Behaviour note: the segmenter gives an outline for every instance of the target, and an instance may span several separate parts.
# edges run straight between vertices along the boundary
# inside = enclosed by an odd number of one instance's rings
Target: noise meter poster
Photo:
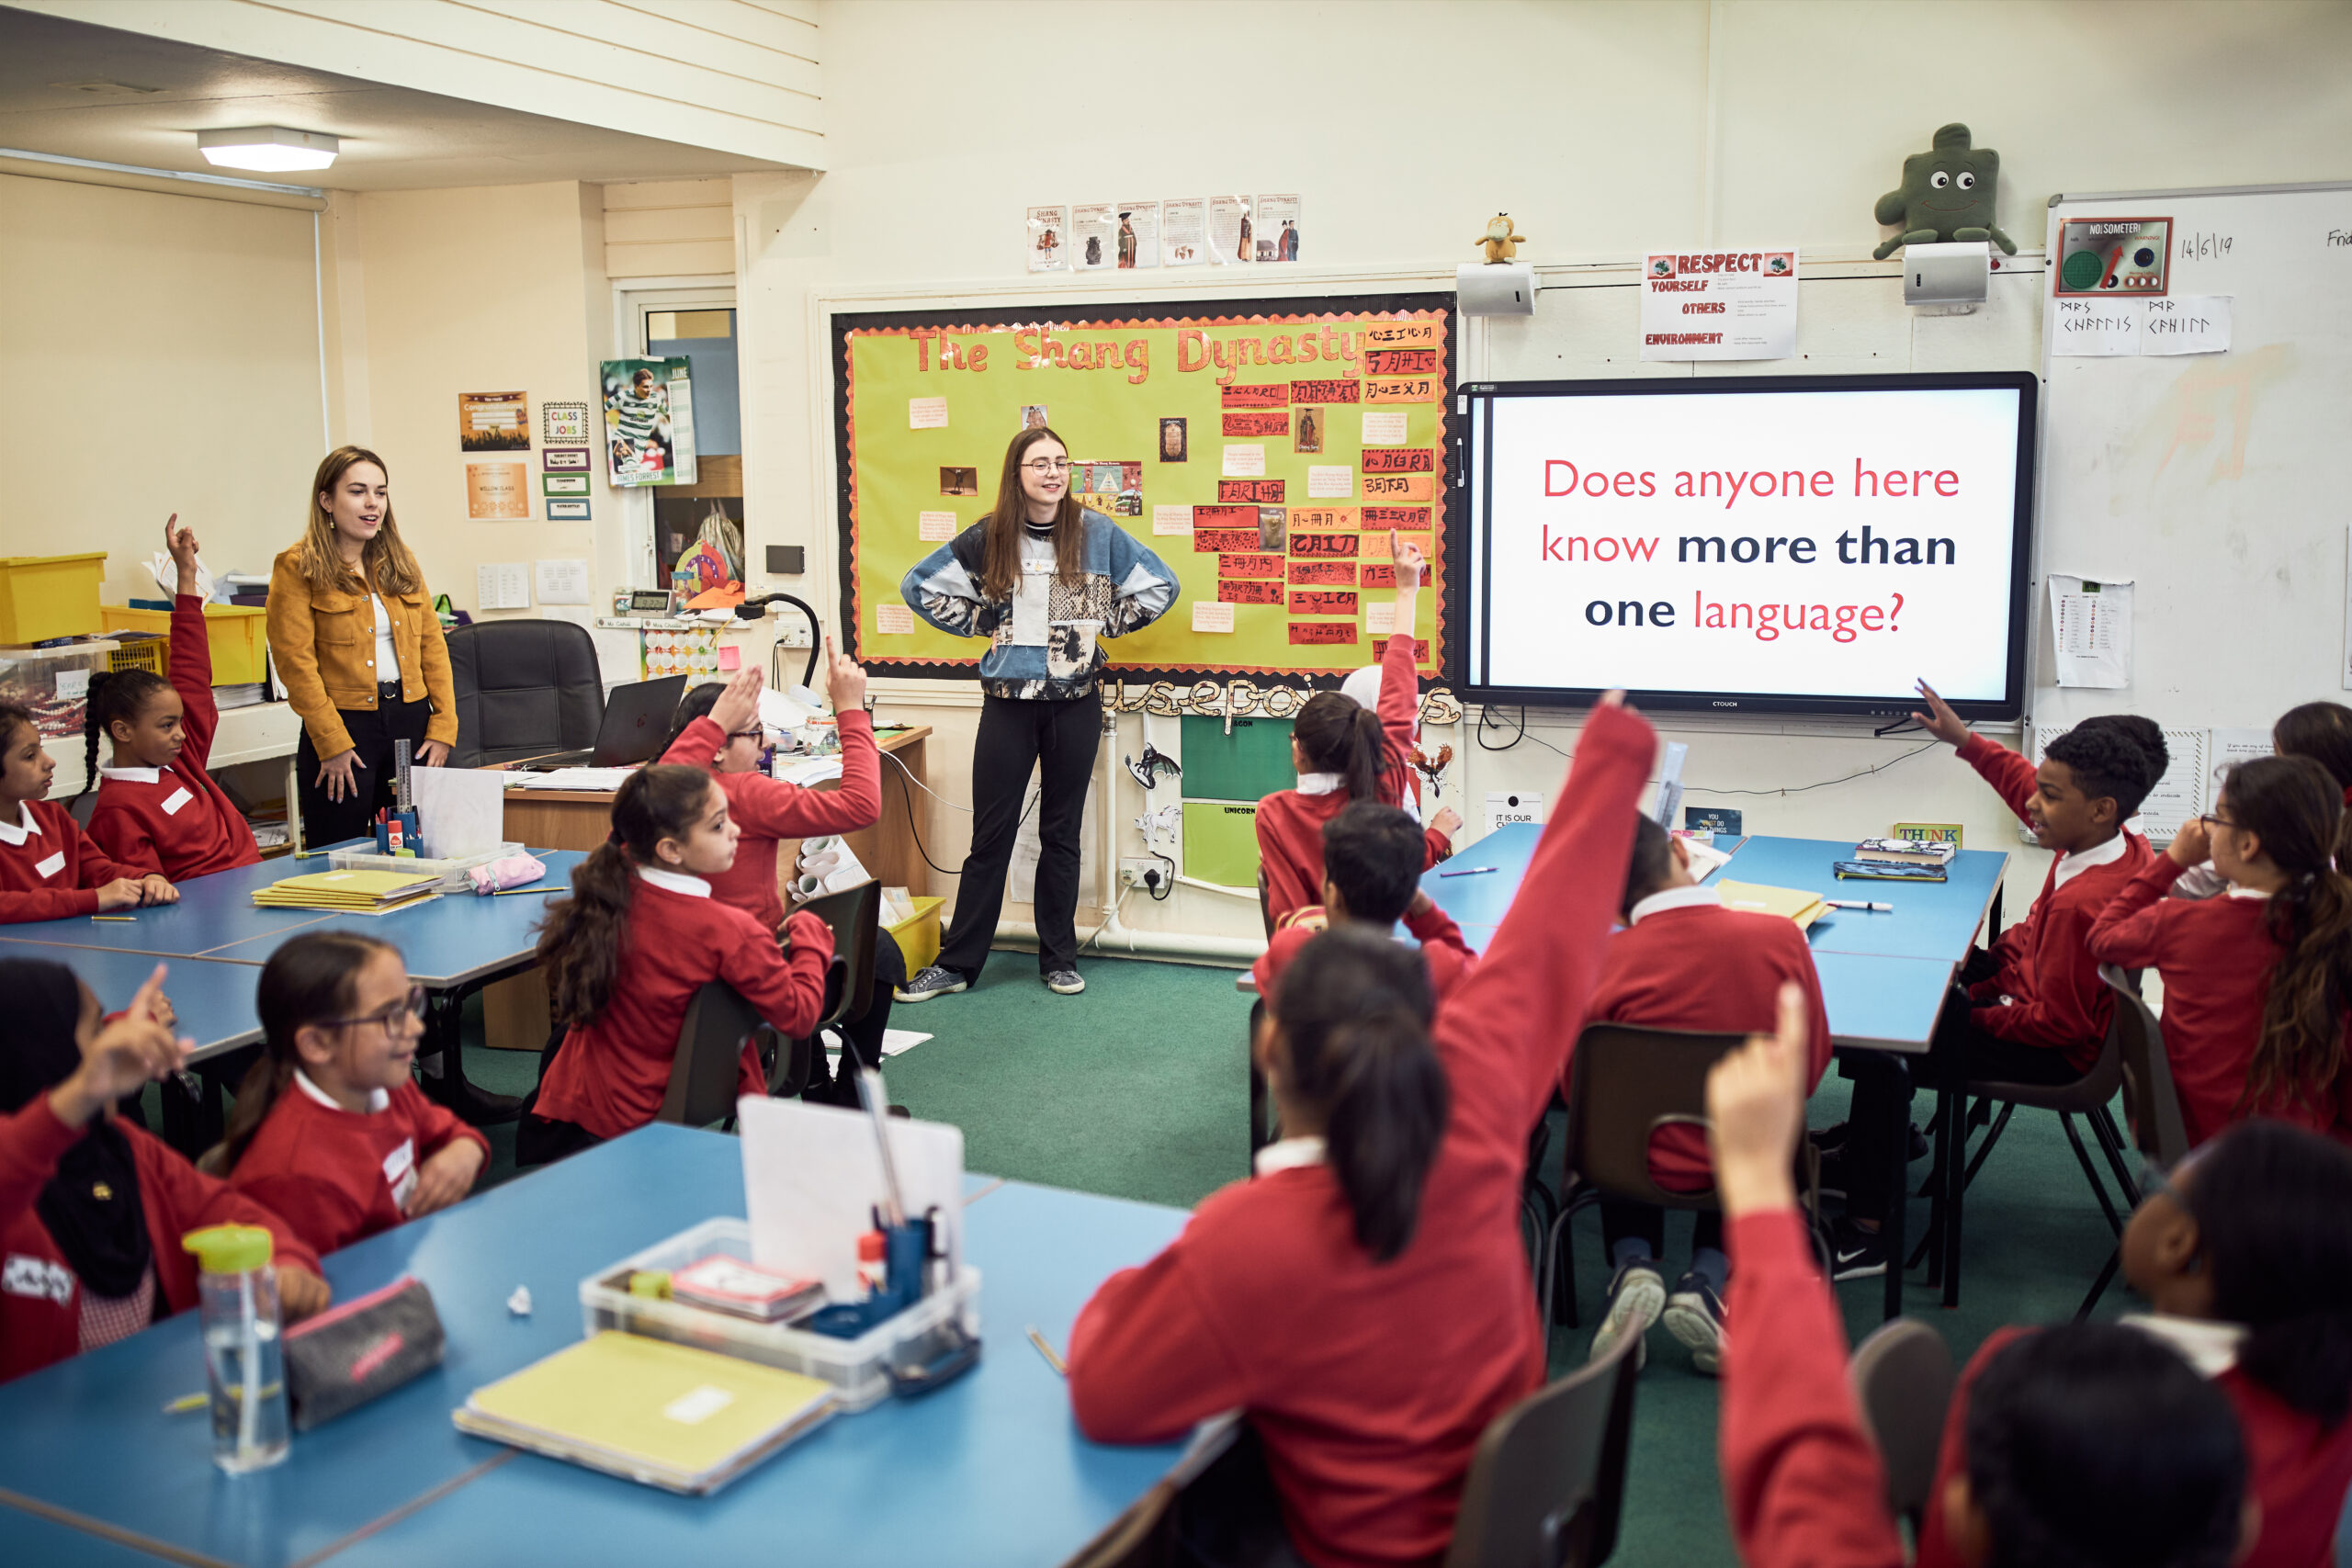
[[[1486,684],[1875,697],[1905,694],[1922,676],[1951,698],[1999,701],[2006,694],[2020,395],[2010,388],[1894,390],[1498,398],[1493,401]]]

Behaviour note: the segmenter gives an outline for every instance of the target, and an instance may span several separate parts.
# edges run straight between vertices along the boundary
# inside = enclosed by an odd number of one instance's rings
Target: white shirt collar
[[[40,835],[41,829],[31,809],[29,801],[22,801],[20,805],[20,821],[17,825],[0,821],[0,841],[15,847],[21,847],[27,840],[28,835]]]
[[[2246,1331],[2244,1325],[2157,1314],[2122,1315],[2121,1322],[2165,1342],[2184,1357],[2200,1376],[2211,1379],[2229,1370],[2236,1363]]]
[[[163,770],[159,768],[126,768],[106,767],[99,770],[102,779],[149,784],[160,784]]]
[[[301,1069],[297,1068],[294,1077],[297,1087],[311,1099],[331,1110],[343,1111],[346,1109],[315,1084]],[[379,1088],[369,1090],[368,1101],[368,1114],[376,1114],[388,1109],[390,1096],[388,1090]]]
[[[1297,774],[1296,792],[1306,795],[1320,795],[1338,792],[1345,787],[1344,775],[1332,773],[1309,773]]]
[[[707,898],[712,896],[709,883],[701,877],[652,867],[639,866],[638,873],[641,879],[655,886],[675,894]]]
[[[1637,924],[1646,916],[1671,909],[1704,906],[1721,907],[1722,898],[1718,888],[1686,884],[1662,890],[1647,897],[1634,904],[1629,912],[1629,924]]]
[[[2273,896],[2270,891],[2231,884],[2226,889],[2226,897],[2235,898],[2256,899],[2268,899]]]
[[[2075,875],[2087,869],[2114,863],[2125,855],[2128,849],[2128,834],[2120,831],[2107,841],[2093,848],[2070,853],[2060,858],[2055,867],[2053,886],[2062,887]]]
[[[1261,1178],[1284,1170],[1324,1165],[1327,1160],[1327,1142],[1323,1137],[1304,1136],[1281,1139],[1259,1150],[1253,1160],[1253,1171]]]

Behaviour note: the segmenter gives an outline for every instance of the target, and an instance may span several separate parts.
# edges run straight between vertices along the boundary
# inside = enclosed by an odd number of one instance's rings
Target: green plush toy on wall
[[[1935,131],[1930,151],[1905,158],[1901,186],[1880,197],[1873,211],[1877,222],[1904,231],[1877,246],[1872,256],[1882,260],[1906,244],[1990,240],[2007,254],[2016,254],[2017,244],[1994,223],[2000,157],[1995,150],[1972,148],[1969,127],[1952,122]]]

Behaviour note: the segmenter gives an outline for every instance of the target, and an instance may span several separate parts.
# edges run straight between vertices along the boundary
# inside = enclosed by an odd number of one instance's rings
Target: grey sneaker
[[[1085,981],[1075,969],[1061,969],[1047,973],[1043,976],[1044,982],[1050,990],[1062,995],[1075,995],[1085,991]]]
[[[1667,1302],[1667,1292],[1662,1274],[1654,1260],[1645,1258],[1621,1265],[1611,1280],[1602,1321],[1594,1337],[1588,1359],[1596,1361],[1607,1355],[1628,1336],[1640,1341],[1634,1351],[1637,1368],[1646,1362],[1646,1332],[1657,1323]]]
[[[967,989],[968,982],[955,971],[934,964],[925,968],[906,984],[894,988],[895,1000],[903,1004],[920,1003],[942,996],[962,992]]]
[[[1718,1375],[1726,1340],[1725,1310],[1721,1299],[1704,1278],[1694,1272],[1685,1272],[1668,1297],[1662,1315],[1664,1325],[1676,1339],[1691,1350],[1694,1369],[1706,1375]]]

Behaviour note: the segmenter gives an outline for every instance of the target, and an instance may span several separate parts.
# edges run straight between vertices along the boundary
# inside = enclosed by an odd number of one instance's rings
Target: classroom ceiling
[[[343,148],[331,170],[275,176],[219,170],[241,177],[366,191],[502,185],[559,180],[602,182],[705,177],[784,165],[175,42],[164,39],[0,7],[0,147],[173,171],[214,172],[197,151],[196,133],[201,130],[267,125],[337,135]]]

